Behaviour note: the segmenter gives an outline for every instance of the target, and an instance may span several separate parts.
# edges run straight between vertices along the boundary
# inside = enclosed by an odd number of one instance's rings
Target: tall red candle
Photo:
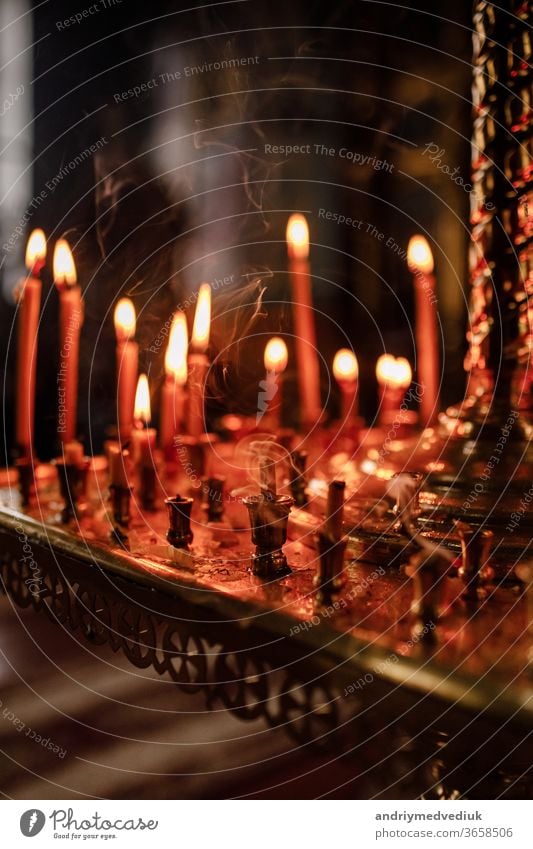
[[[139,375],[135,397],[134,414],[134,427],[132,435],[133,458],[137,466],[149,467],[154,465],[154,454],[157,436],[156,430],[150,427],[151,413],[150,394],[148,380],[145,374]]]
[[[125,443],[129,441],[132,431],[135,396],[138,377],[138,360],[139,350],[138,345],[134,340],[136,328],[136,318],[134,305],[130,299],[122,298],[117,303],[114,313],[114,322],[117,341],[116,353],[117,359],[117,425],[120,442]]]
[[[286,234],[292,295],[297,370],[301,416],[301,424],[307,427],[314,425],[319,419],[321,414],[320,383],[320,374],[316,340],[316,334],[311,285],[311,273],[308,259],[309,251],[309,236],[307,223],[304,215],[294,214],[289,218]]]
[[[286,368],[288,360],[287,346],[281,337],[272,337],[266,345],[264,353],[264,364],[266,372],[265,380],[260,385],[261,390],[259,407],[256,419],[258,424],[263,418],[263,425],[270,425],[274,431],[279,430],[283,403],[283,373]]]
[[[190,436],[199,437],[204,431],[205,397],[205,387],[209,363],[206,352],[209,344],[211,315],[211,289],[208,283],[200,285],[191,338],[191,348],[188,358],[189,379],[188,422],[188,431]]]
[[[53,272],[55,284],[59,291],[60,307],[60,365],[57,379],[58,385],[58,433],[62,443],[75,440],[77,416],[77,402],[80,330],[83,322],[83,306],[81,289],[77,284],[77,276],[73,257],[68,243],[62,239],[56,242],[53,259]]]
[[[436,420],[438,412],[439,378],[439,364],[436,298],[436,280],[432,273],[434,265],[431,249],[426,239],[419,234],[411,238],[408,247],[408,264],[413,276],[415,295],[415,337],[417,353],[417,371],[418,381],[421,387],[420,414],[422,427],[431,426]]]
[[[174,315],[170,331],[168,345],[165,357],[165,381],[163,385],[161,394],[160,435],[160,445],[167,452],[172,448],[175,434],[180,432],[183,426],[185,399],[185,385],[187,381],[187,359],[188,335],[186,317],[183,312],[177,311]]]
[[[46,258],[46,240],[42,230],[38,229],[33,231],[28,240],[25,263],[28,270],[28,276],[19,287],[18,298],[18,336],[16,398],[16,442],[24,457],[29,457],[32,452],[34,427],[36,359],[38,328],[42,285],[38,276]]]
[[[380,389],[380,399],[379,418],[381,424],[389,424],[400,409],[406,392],[412,382],[412,372],[409,362],[403,357],[396,358],[388,354],[383,354],[378,359],[376,366],[376,375]]]
[[[341,420],[344,426],[348,425],[356,418],[358,411],[357,402],[358,380],[358,364],[356,356],[350,349],[343,348],[337,351],[333,363],[333,374],[341,390],[342,397]]]

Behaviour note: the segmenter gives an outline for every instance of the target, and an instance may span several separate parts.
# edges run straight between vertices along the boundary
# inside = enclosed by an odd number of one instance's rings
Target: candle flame
[[[147,425],[149,424],[151,417],[150,395],[148,381],[146,374],[141,374],[138,379],[134,405],[134,419],[138,426]]]
[[[165,370],[167,375],[173,376],[176,382],[181,385],[185,384],[187,380],[187,363],[188,335],[186,317],[184,313],[180,311],[176,311],[174,315],[170,330],[168,346],[165,356]]]
[[[44,264],[46,253],[46,239],[42,229],[34,229],[28,239],[25,258],[25,264],[28,271],[38,273]]]
[[[304,216],[300,214],[292,214],[288,221],[286,231],[286,238],[289,257],[292,259],[307,259],[309,252],[309,232],[307,222]]]
[[[358,377],[358,364],[356,356],[350,349],[342,348],[336,354],[333,363],[333,373],[335,378],[339,383],[344,382],[355,382]]]
[[[279,374],[285,370],[288,360],[288,354],[287,347],[284,341],[281,337],[272,337],[268,342],[265,348],[264,355],[264,366],[267,371],[273,371]]]
[[[412,371],[409,362],[403,357],[396,358],[388,354],[384,354],[379,357],[376,366],[376,376],[380,385],[395,388],[406,388],[410,385],[412,378]]]
[[[422,235],[414,235],[409,241],[407,253],[409,268],[413,271],[418,271],[429,274],[433,271],[434,263],[432,252],[428,242]]]
[[[117,303],[114,312],[114,323],[117,340],[119,342],[124,342],[135,335],[136,327],[136,316],[134,304],[129,298],[121,298]]]
[[[55,245],[53,260],[53,275],[55,284],[60,288],[64,286],[72,286],[76,284],[77,278],[75,265],[71,250],[66,240],[60,238]]]
[[[211,289],[209,283],[204,283],[200,286],[192,331],[191,345],[196,352],[205,353],[209,343],[211,315]]]

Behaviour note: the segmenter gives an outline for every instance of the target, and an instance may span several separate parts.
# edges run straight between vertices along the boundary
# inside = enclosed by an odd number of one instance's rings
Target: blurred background
[[[22,273],[28,231],[41,226],[51,242],[44,284],[37,381],[37,454],[44,460],[56,454],[57,296],[49,273],[54,240],[65,236],[72,246],[86,306],[80,373],[79,435],[97,451],[113,418],[115,392],[113,306],[120,294],[132,297],[137,309],[142,368],[150,371],[156,416],[163,355],[149,351],[170,316],[205,279],[214,286],[213,356],[221,350],[210,413],[254,411],[266,332],[292,333],[284,226],[291,211],[305,211],[310,227],[313,292],[323,364],[323,401],[334,416],[338,398],[328,396],[328,366],[337,348],[350,343],[360,360],[362,414],[371,422],[377,405],[374,365],[382,351],[404,356],[416,367],[413,333],[413,284],[403,253],[413,232],[426,234],[435,257],[440,325],[443,406],[462,398],[469,198],[471,46],[470,6],[458,0],[402,6],[386,2],[287,2],[256,0],[190,5],[185,12],[162,0],[147,5],[115,0],[37,3],[3,0],[0,9],[0,59],[3,69],[0,174],[1,219],[1,356],[6,363],[4,389],[6,463],[13,451],[14,288]],[[339,215],[354,218],[358,226],[338,222]],[[258,293],[265,287],[261,308],[255,316]],[[286,391],[288,417],[295,399]],[[295,375],[289,364],[288,379],[296,391]]]

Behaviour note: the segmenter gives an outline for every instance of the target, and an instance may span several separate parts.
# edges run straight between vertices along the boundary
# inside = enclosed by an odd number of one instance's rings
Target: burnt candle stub
[[[329,604],[337,596],[342,584],[342,578],[344,563],[344,556],[347,544],[347,540],[343,535],[344,506],[345,496],[345,480],[334,480],[329,484],[324,527],[314,536],[319,556],[318,561],[318,571],[314,582],[317,589],[317,600],[319,604]]]
[[[130,521],[131,488],[126,485],[111,483],[109,487],[109,491],[111,510],[112,529],[111,536],[122,542],[127,541]]]
[[[346,537],[333,541],[328,534],[322,531],[315,534],[315,542],[319,558],[317,575],[314,580],[317,591],[316,599],[319,604],[329,605],[338,597],[343,585],[344,558],[348,540]]]
[[[288,517],[294,502],[290,496],[280,496],[276,498],[271,498],[262,494],[246,497],[243,501],[249,513],[252,535],[252,541],[256,548],[251,560],[253,574],[264,577],[280,577],[291,572],[285,555],[282,550],[287,538]]]
[[[187,549],[193,540],[193,534],[191,528],[191,512],[193,503],[193,499],[189,497],[181,497],[178,493],[175,497],[166,499],[165,504],[167,505],[169,524],[167,535],[168,542],[175,548]]]
[[[345,498],[345,481],[341,480],[335,480],[329,485],[326,509],[326,515],[325,532],[331,541],[337,541],[341,539],[343,534],[344,504]]]
[[[305,474],[306,470],[308,455],[307,451],[301,450],[295,450],[290,455],[290,466],[289,470],[290,478],[290,487],[292,496],[297,507],[305,507],[308,501],[306,493],[306,485],[307,483]]]

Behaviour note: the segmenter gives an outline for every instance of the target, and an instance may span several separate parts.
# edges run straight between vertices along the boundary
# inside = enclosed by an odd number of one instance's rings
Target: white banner
[[[531,849],[532,839],[526,801],[474,802],[470,801],[426,802],[345,800],[341,801],[158,801],[4,801],[1,809],[2,831],[1,844],[8,849],[21,846],[45,847],[62,845],[66,840],[82,845],[107,845],[124,847],[193,847],[197,849],[250,849],[272,849],[272,846],[323,849],[335,842],[350,849],[366,849],[370,846],[422,848],[446,846],[455,849],[493,846],[499,849]]]

